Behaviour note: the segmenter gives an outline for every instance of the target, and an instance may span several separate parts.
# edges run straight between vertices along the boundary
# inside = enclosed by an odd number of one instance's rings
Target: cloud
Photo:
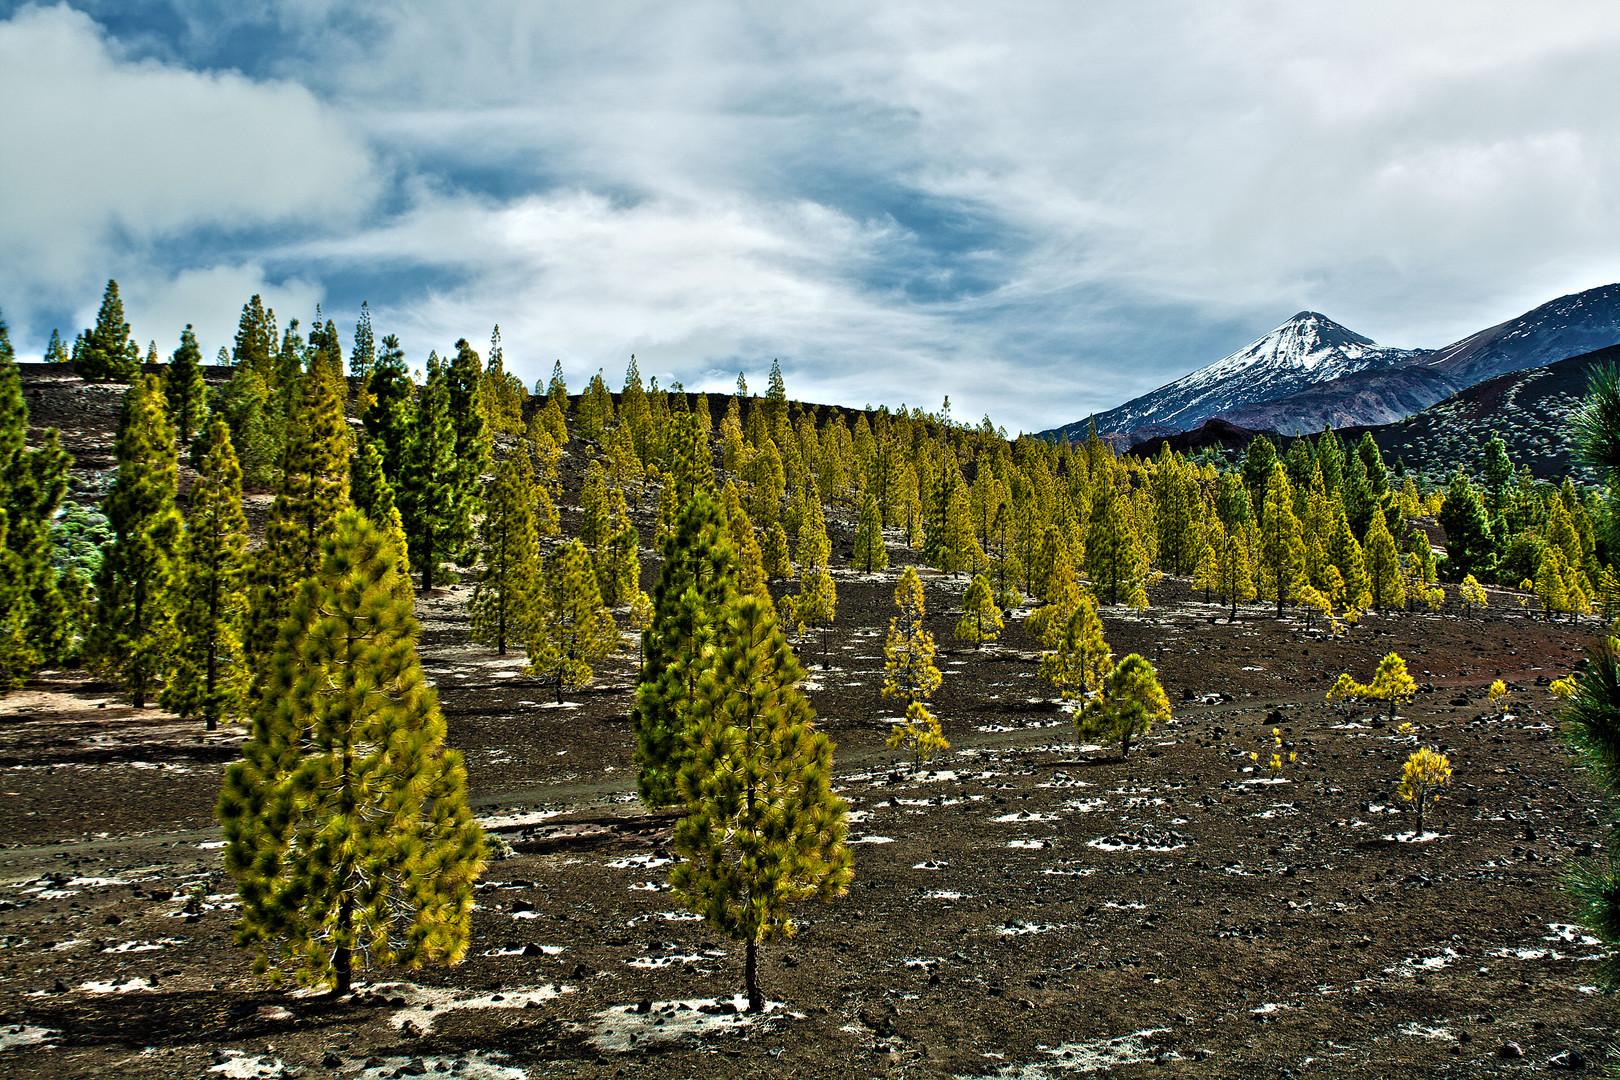
[[[126,59],[89,18],[64,6],[22,9],[0,26],[0,147],[0,294],[10,303],[57,303],[80,294],[119,270],[161,259],[173,271],[187,263],[186,250],[152,253],[153,245],[207,228],[224,238],[271,226],[321,227],[363,211],[374,188],[369,149],[341,119],[295,82],[255,82],[234,73],[200,73],[161,63]]]
[[[1620,24],[1604,2],[1307,5],[1257,0],[1208,5],[837,3],[744,9],[729,4],[363,3],[305,0],[282,5],[173,0],[170,20],[109,13],[108,32],[66,9],[25,9],[0,27],[0,94],[27,85],[44,118],[0,117],[3,145],[41,145],[57,162],[0,160],[0,303],[22,290],[98,292],[110,258],[180,310],[250,278],[290,282],[300,304],[319,294],[335,315],[369,299],[382,329],[398,329],[418,356],[501,322],[508,355],[532,381],[560,356],[571,372],[619,371],[633,350],[650,372],[728,387],[738,366],[762,373],[779,356],[794,393],[855,404],[906,401],[1029,427],[1047,427],[1117,403],[1233,351],[1300,308],[1316,308],[1387,344],[1436,346],[1565,293],[1620,278]]]

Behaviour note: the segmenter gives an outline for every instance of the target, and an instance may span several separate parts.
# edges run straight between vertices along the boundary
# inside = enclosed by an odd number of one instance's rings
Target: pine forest
[[[1596,1068],[1612,1038],[1620,884],[1612,837],[1620,772],[1620,380],[1598,368],[1565,436],[1583,471],[1554,476],[1515,460],[1500,432],[1478,431],[1442,469],[1410,467],[1366,430],[1261,435],[1234,449],[1122,451],[1108,439],[1013,437],[994,423],[912,405],[848,408],[795,400],[780,363],[722,393],[659,385],[635,358],[524,382],[495,328],[415,356],[370,317],[286,319],[252,296],[231,345],[206,364],[191,324],[164,344],[135,342],[111,281],[94,324],[42,364],[19,364],[0,322],[0,745],[6,873],[0,884],[0,1071],[10,1075],[273,1076],[821,1076],[1306,1075],[1371,1075],[1367,1046],[1401,1075],[1461,1075],[1464,1062]]]

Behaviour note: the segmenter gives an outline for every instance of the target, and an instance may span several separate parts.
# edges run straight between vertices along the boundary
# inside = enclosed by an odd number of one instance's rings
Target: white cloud
[[[369,150],[339,118],[296,83],[256,83],[234,73],[203,74],[156,63],[127,61],[88,18],[66,7],[24,8],[0,26],[0,238],[0,296],[9,302],[79,300],[84,290],[131,264],[126,251],[201,227],[232,231],[279,223],[328,223],[363,209],[372,190]]]
[[[287,316],[341,280],[420,356],[501,322],[508,354],[532,381],[559,356],[578,378],[602,365],[615,381],[633,350],[650,370],[729,387],[739,361],[760,374],[779,356],[796,395],[934,406],[949,392],[960,414],[1043,427],[1110,406],[1216,358],[1301,308],[1314,307],[1390,345],[1438,345],[1562,294],[1620,278],[1620,24],[1606,0],[1306,5],[1276,0],[1128,5],[930,3],[777,5],[405,1],[383,6],[304,0],[218,17],[212,1],[176,0],[197,56],[261,34],[274,42],[243,62],[254,79],[134,61],[81,15],[28,8],[0,28],[0,100],[30,103],[0,116],[0,300],[53,289],[97,296],[108,258],[125,257],[155,321],[217,318],[228,331],[247,292],[291,273]],[[394,172],[401,198],[368,203],[373,159]],[[202,224],[204,252],[185,260],[146,241],[183,239]],[[267,223],[278,233],[238,246],[230,230]],[[222,313],[201,310],[235,288]]]
[[[294,278],[275,283],[268,282],[260,265],[244,264],[185,270],[171,276],[144,271],[120,281],[120,293],[133,336],[144,348],[155,339],[160,356],[166,359],[178,345],[182,327],[192,323],[205,363],[213,363],[220,347],[232,348],[243,304],[255,293],[276,313],[278,325],[284,329],[292,318],[299,319],[306,333],[324,291],[318,283]],[[78,312],[80,326],[92,326],[100,297]]]

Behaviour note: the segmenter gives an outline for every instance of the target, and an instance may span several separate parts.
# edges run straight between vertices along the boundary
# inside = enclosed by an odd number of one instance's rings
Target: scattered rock
[[[1518,1059],[1524,1057],[1524,1050],[1517,1042],[1507,1041],[1500,1046],[1497,1052],[1497,1056],[1504,1059]]]

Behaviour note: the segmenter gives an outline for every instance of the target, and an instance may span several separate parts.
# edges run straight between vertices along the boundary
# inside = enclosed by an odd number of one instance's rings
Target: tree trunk
[[[433,534],[430,526],[426,531],[426,536],[424,546],[424,558],[422,570],[422,577],[424,594],[429,592],[432,587],[432,571],[434,559],[433,544]]]
[[[745,976],[745,986],[748,1003],[747,1012],[754,1014],[764,1012],[765,999],[758,982],[758,961],[757,956],[758,946],[756,941],[751,938],[746,942]]]

